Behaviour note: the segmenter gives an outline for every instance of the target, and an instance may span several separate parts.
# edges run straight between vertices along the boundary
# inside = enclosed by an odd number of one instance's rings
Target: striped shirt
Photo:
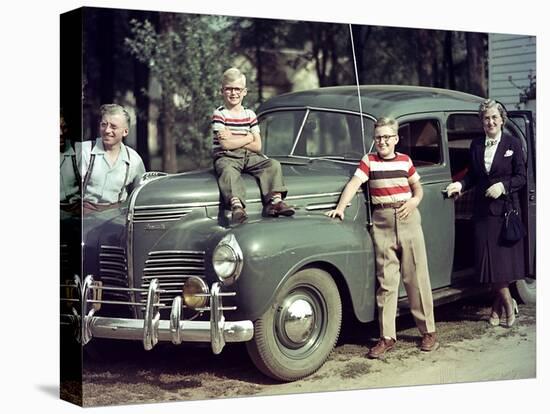
[[[260,131],[256,115],[252,110],[243,107],[239,115],[233,114],[222,105],[214,110],[212,117],[212,130],[213,134],[212,153],[214,155],[225,152],[219,142],[216,132],[223,130],[224,128],[228,128],[233,135],[245,135],[248,133],[259,133]]]
[[[372,153],[364,156],[361,161],[354,175],[358,177],[362,183],[369,181],[369,188],[371,197],[373,204],[382,204],[406,201],[412,197],[412,191],[410,185],[420,180],[420,177],[415,168],[409,156],[401,153],[396,153],[395,158],[388,160],[382,159],[376,154]]]

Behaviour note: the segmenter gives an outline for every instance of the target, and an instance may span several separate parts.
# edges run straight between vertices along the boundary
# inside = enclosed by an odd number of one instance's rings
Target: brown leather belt
[[[396,209],[400,208],[405,202],[401,201],[403,202],[385,203],[373,204],[373,209],[390,209],[388,208]]]
[[[91,213],[89,212],[101,211],[117,207],[122,203],[99,204],[93,203],[87,201],[83,201],[82,204],[82,209],[84,214]]]

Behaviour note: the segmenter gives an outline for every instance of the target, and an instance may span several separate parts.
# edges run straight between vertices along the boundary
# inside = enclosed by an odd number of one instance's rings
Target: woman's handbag
[[[523,224],[518,210],[514,208],[510,192],[506,195],[504,219],[500,235],[502,243],[509,245],[513,245],[523,238],[527,233],[524,225]]]

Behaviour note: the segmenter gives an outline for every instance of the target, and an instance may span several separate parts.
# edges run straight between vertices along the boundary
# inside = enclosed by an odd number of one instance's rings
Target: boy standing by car
[[[245,209],[245,187],[241,173],[251,174],[258,180],[263,201],[267,203],[266,214],[272,216],[292,216],[295,210],[282,201],[288,191],[284,185],[280,163],[261,154],[262,143],[256,114],[251,110],[243,107],[242,102],[247,93],[245,76],[238,68],[230,68],[224,72],[221,89],[224,105],[214,110],[212,117],[213,143],[212,152],[219,187],[224,204],[232,209],[232,223],[242,223],[248,218]]]
[[[368,181],[373,207],[372,219],[373,223],[372,232],[376,256],[376,272],[379,286],[376,294],[380,328],[380,340],[366,355],[370,358],[379,358],[394,347],[396,342],[396,329],[395,324],[400,276],[402,276],[414,319],[422,335],[421,351],[433,351],[439,347],[435,332],[433,304],[424,238],[421,226],[421,217],[417,208],[423,196],[423,192],[419,176],[410,158],[405,154],[395,152],[395,147],[399,140],[398,133],[398,124],[395,119],[383,117],[376,120],[374,132],[374,141],[377,152],[364,155],[355,173],[344,189],[336,208],[326,213],[329,217],[344,219],[344,210],[359,189],[361,185]]]

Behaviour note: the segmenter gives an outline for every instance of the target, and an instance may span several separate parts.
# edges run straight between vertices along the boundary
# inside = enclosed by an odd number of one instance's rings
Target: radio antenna
[[[360,118],[361,132],[363,147],[363,151],[365,151],[365,140],[364,123],[361,97],[359,80],[355,50],[353,33],[352,29],[352,25],[350,22],[349,28],[351,43],[354,68],[355,77],[357,89],[358,103],[359,104]],[[369,153],[372,149],[372,146],[369,150]]]

